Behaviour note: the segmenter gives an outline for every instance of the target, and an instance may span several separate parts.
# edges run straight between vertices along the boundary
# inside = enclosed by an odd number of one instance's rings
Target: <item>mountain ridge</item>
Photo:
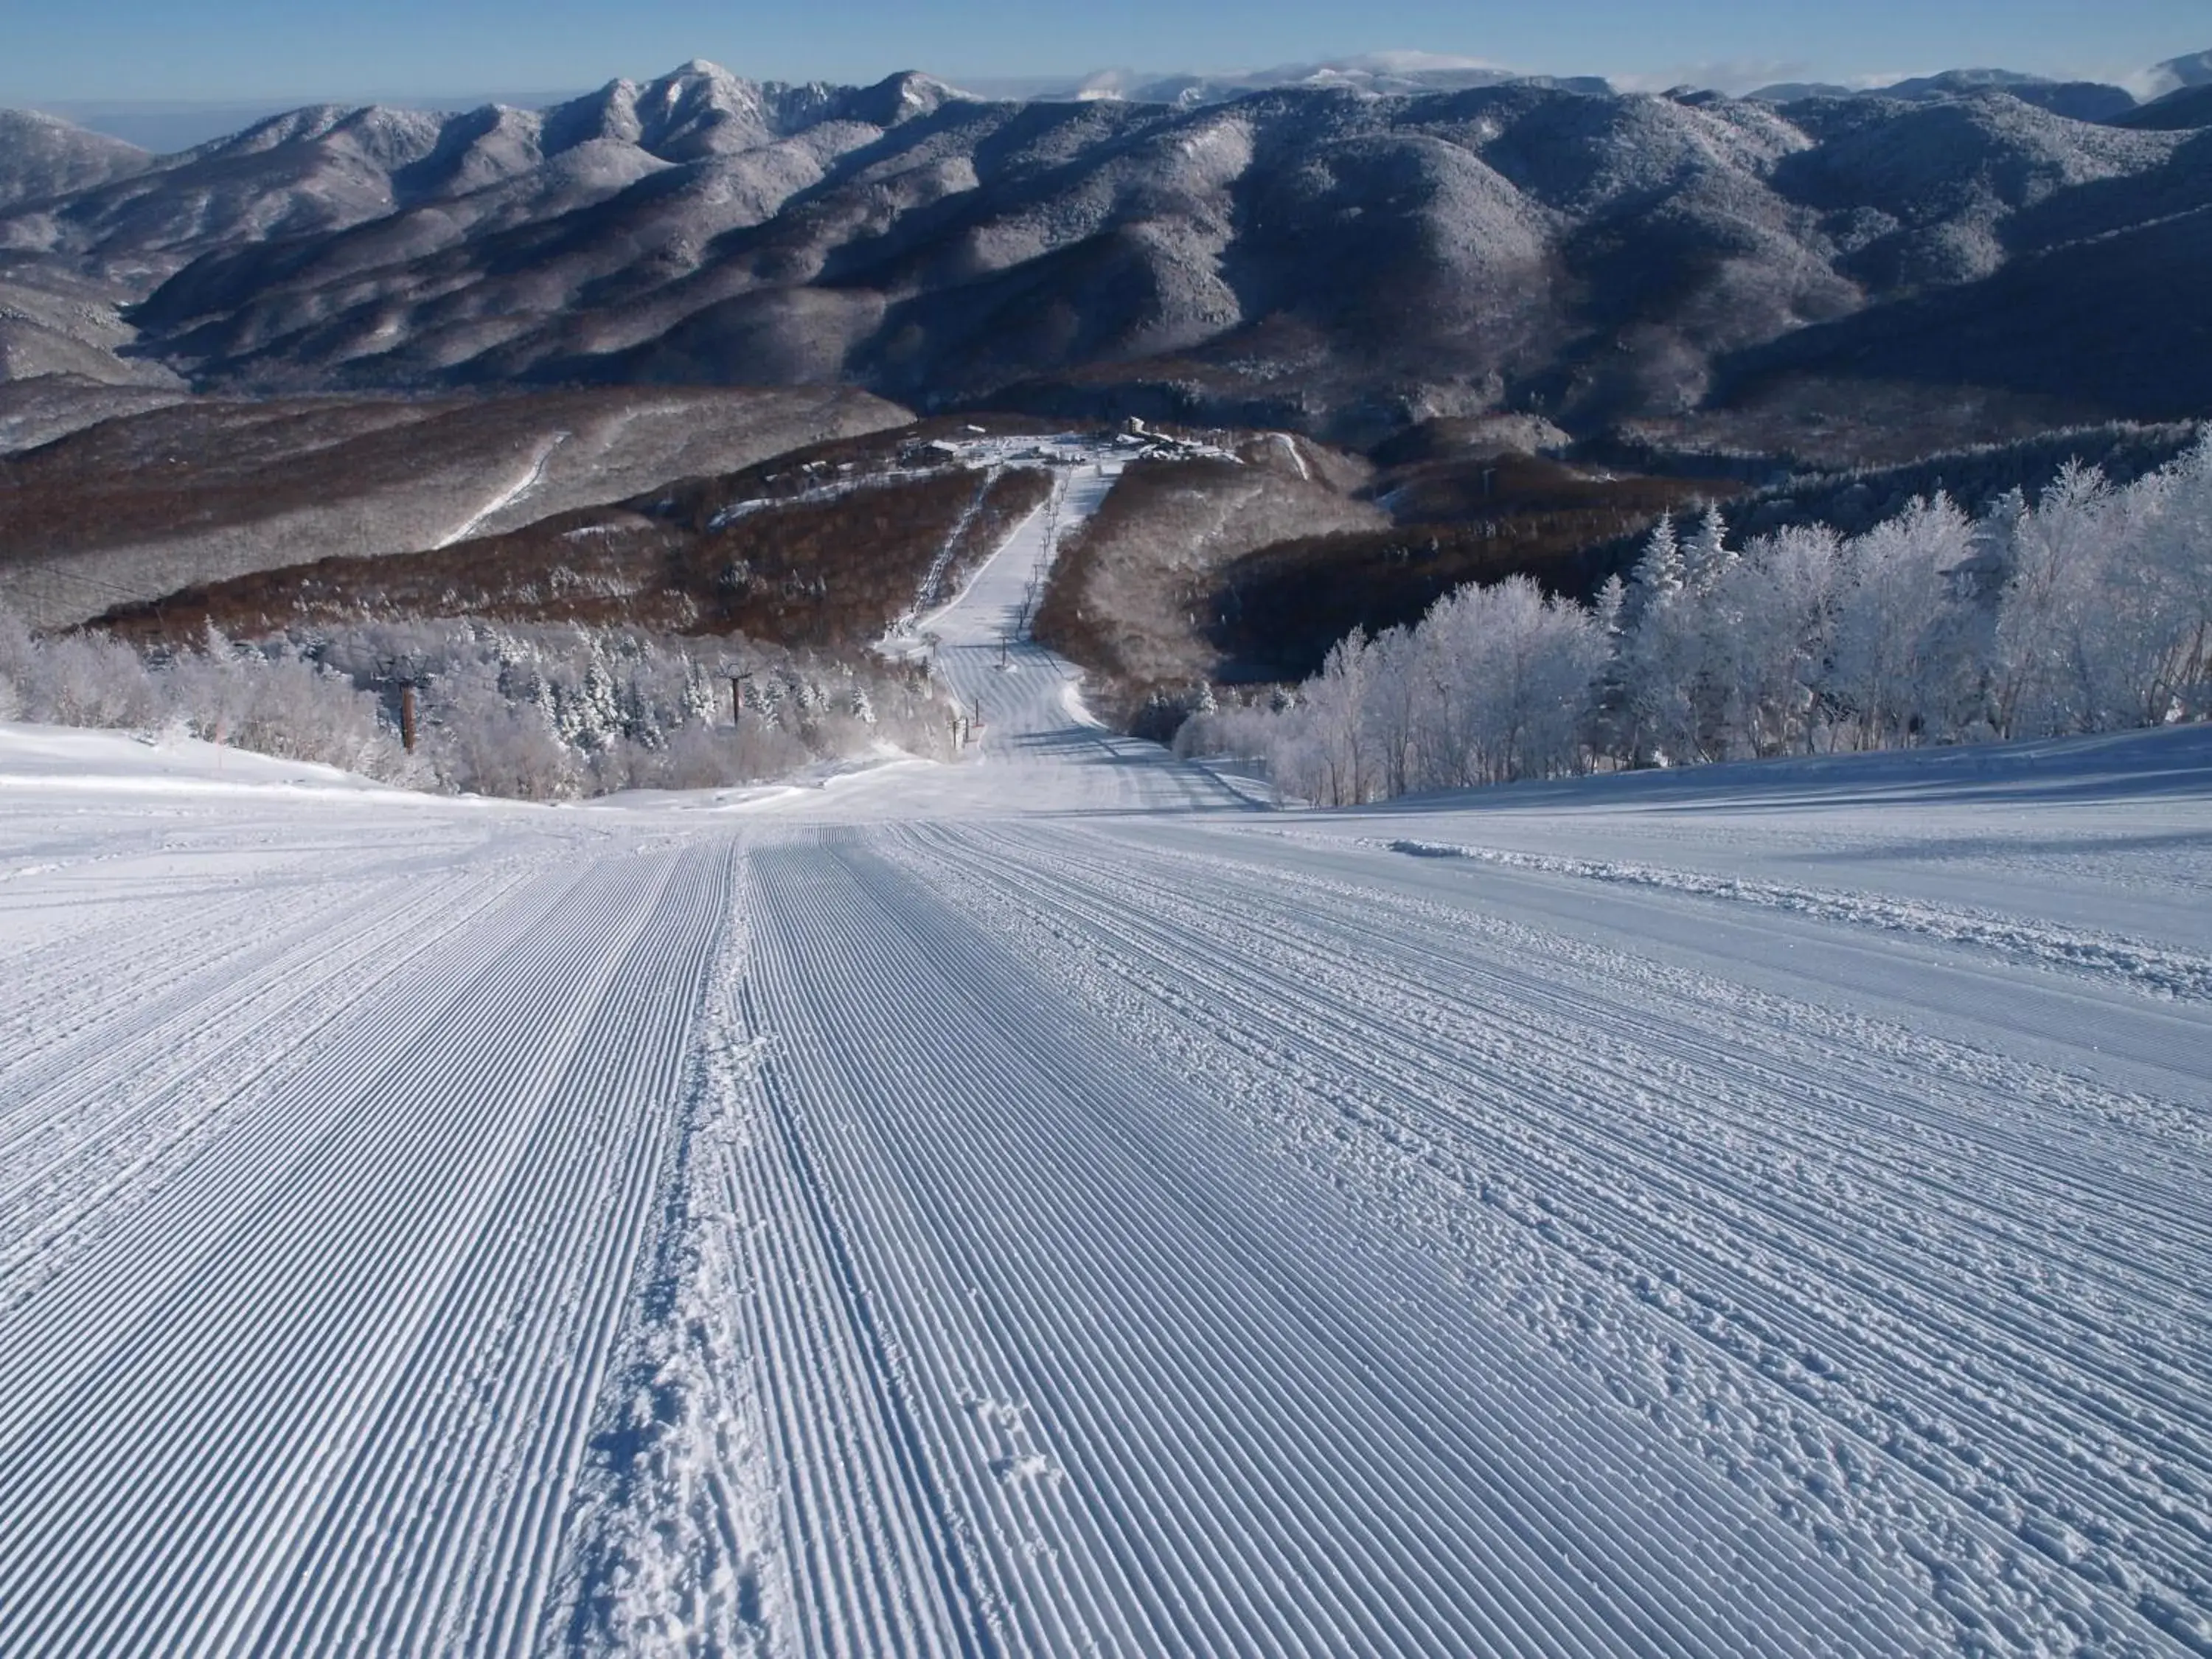
[[[657,383],[851,384],[907,404],[1271,424],[1364,441],[1417,420],[1504,411],[1543,417],[1585,436],[1632,420],[1697,426],[1709,415],[1824,397],[1850,414],[1875,392],[1929,378],[1870,321],[1896,306],[1976,310],[1978,295],[2025,260],[2057,260],[2081,286],[1978,331],[1945,384],[1972,388],[1984,412],[1941,417],[1942,442],[2014,436],[2023,420],[2174,416],[2205,406],[2193,320],[2170,302],[2120,324],[2128,381],[2106,374],[2071,397],[2034,365],[2058,309],[2124,313],[2124,269],[2078,250],[2119,236],[2178,263],[2161,292],[2201,280],[2205,250],[2180,223],[2208,205],[2202,128],[2081,118],[2027,77],[1959,71],[1878,94],[1610,94],[1471,66],[1375,65],[1374,74],[1461,76],[1480,84],[1410,94],[1340,83],[1261,87],[1224,100],[986,100],[915,72],[859,88],[753,82],[697,60],[649,82],[619,81],[544,111],[305,107],[167,159],[44,137],[61,190],[0,203],[0,298],[76,285],[107,303],[99,331],[16,305],[55,366],[123,385],[161,374],[241,393]]]

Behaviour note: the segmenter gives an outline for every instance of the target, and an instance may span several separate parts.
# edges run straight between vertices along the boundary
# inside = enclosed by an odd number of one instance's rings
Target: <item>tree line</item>
[[[1528,576],[1455,590],[1412,625],[1346,636],[1308,682],[1243,707],[1223,707],[1207,692],[1176,739],[1179,753],[1263,758],[1281,793],[1328,805],[1354,805],[1407,793],[1612,769],[2106,732],[2212,716],[2212,428],[2169,465],[2116,487],[2094,468],[2069,463],[2034,500],[2014,489],[1971,518],[1939,491],[1856,536],[1819,525],[1791,526],[1735,546],[1717,507],[1686,526],[1662,516],[1626,581],[1611,578],[1589,605],[1544,594]]]
[[[234,641],[210,624],[193,647],[141,650],[97,631],[35,637],[19,618],[0,608],[0,718],[204,738],[289,759],[319,762],[409,787],[546,800],[634,787],[705,788],[785,775],[815,761],[861,754],[879,743],[940,757],[954,752],[956,711],[928,682],[884,661],[842,661],[737,639],[713,642],[635,629],[406,619]],[[404,746],[398,720],[403,685],[414,688],[416,748]]]

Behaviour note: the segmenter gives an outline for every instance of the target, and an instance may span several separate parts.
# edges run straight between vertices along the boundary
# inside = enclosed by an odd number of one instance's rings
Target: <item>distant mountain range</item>
[[[1127,70],[1108,70],[1078,77],[1045,77],[961,82],[963,88],[978,96],[1042,101],[1062,101],[1110,99],[1166,104],[1186,108],[1233,100],[1255,92],[1293,88],[1349,91],[1373,97],[1459,91],[1511,83],[1561,87],[1600,95],[1615,90],[1602,76],[1556,77],[1525,74],[1478,59],[1413,52],[1368,53],[1326,62],[1286,64],[1262,70],[1205,73],[1146,74]]]
[[[1556,77],[1524,73],[1488,61],[1461,56],[1400,50],[1249,71],[1149,73],[1115,68],[1079,76],[942,76],[975,98],[1014,101],[1070,101],[1114,99],[1191,106],[1284,88],[1342,88],[1379,96],[1462,90],[1517,82],[1604,94],[1619,89],[1602,76]],[[1875,83],[1791,82],[1763,87],[1743,95],[1779,102],[1812,96],[1894,96],[1911,100],[1998,85],[2049,108],[2065,102],[2120,111],[2178,89],[2212,83],[2212,51],[2168,60],[2130,79],[2136,90],[2105,83],[2057,80],[2001,69],[1968,70]],[[228,104],[188,100],[96,100],[59,101],[41,106],[44,112],[155,153],[173,153],[222,137],[296,107],[289,103]],[[410,97],[378,100],[391,107],[451,112],[495,102],[514,107],[541,109],[580,95],[562,93],[454,99]]]
[[[1782,106],[1816,98],[1870,98],[1915,103],[1937,102],[1997,90],[2051,112],[2083,121],[2106,122],[2125,116],[2139,108],[2137,97],[2123,87],[2092,82],[2062,82],[2000,70],[1970,70],[1907,79],[1869,89],[1823,84],[1781,84],[1759,88],[1746,95]]]
[[[2001,437],[2065,420],[2212,413],[2212,65],[2202,56],[2161,67],[2166,96],[2142,106],[2124,90],[1967,70],[1883,88],[1766,88],[1755,96],[1620,94],[1595,82],[1530,80],[1463,61],[1381,58],[1240,76],[1096,82],[1064,99],[985,100],[916,73],[862,88],[758,84],[704,63],[538,110],[302,109],[168,157],[39,116],[0,113],[0,378],[296,392],[556,385],[851,383],[906,404],[1272,424],[1367,441],[1418,420],[1507,409],[1544,416],[1572,433],[1813,447],[1839,427],[1904,430],[1936,444]]]

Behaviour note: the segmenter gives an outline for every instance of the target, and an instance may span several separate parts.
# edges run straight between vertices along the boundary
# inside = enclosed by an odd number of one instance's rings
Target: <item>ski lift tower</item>
[[[404,750],[411,755],[417,746],[417,690],[426,679],[425,665],[420,653],[406,653],[380,656],[376,662],[376,678],[380,686],[397,689],[399,726]]]
[[[743,667],[735,660],[725,659],[718,664],[717,673],[730,683],[733,726],[742,726],[747,689],[753,678],[753,671]]]

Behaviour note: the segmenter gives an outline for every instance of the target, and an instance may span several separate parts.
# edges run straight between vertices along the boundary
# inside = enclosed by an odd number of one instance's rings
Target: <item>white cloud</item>
[[[1368,70],[1388,74],[1405,74],[1458,70],[1492,70],[1508,73],[1511,66],[1481,58],[1410,50],[1387,50],[1330,60],[1333,66]]]

